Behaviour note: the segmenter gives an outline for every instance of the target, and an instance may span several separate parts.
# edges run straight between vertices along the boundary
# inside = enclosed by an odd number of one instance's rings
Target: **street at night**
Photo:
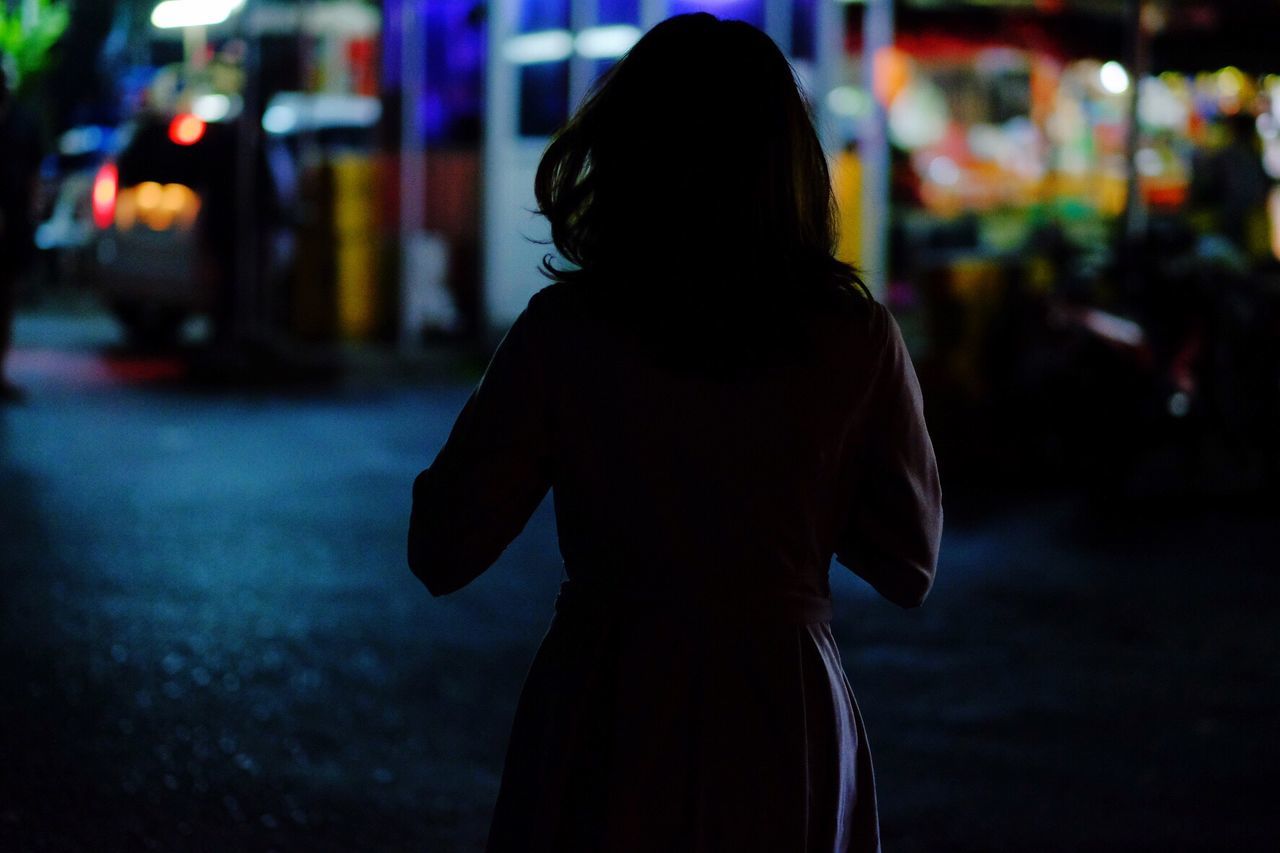
[[[438,450],[476,375],[469,371],[407,369],[388,358],[364,364],[336,386],[257,390],[204,388],[175,380],[175,362],[120,351],[105,320],[34,315],[20,321],[12,372],[31,391],[27,404],[0,411],[0,661],[0,756],[0,850],[470,851],[482,848],[519,687],[548,620],[561,573],[549,500],[496,566],[460,594],[433,600],[406,568],[403,549],[412,478]],[[887,851],[1270,850],[1280,831],[1269,781],[1280,755],[1274,604],[1280,583],[1273,552],[1274,507],[1166,508],[1128,520],[1123,537],[1089,516],[1070,495],[1003,498],[952,498],[938,584],[921,610],[900,611],[834,564],[835,634],[872,737]]]
[[[1273,853],[1278,849],[1280,517],[1280,154],[1280,3],[1251,0],[0,0],[0,853]]]

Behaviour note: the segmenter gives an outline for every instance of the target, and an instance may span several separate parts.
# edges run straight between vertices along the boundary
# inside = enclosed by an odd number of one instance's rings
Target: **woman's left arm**
[[[408,539],[408,564],[434,597],[444,595],[465,586],[492,565],[523,528],[551,485],[549,410],[546,378],[549,353],[537,315],[539,298],[536,294],[500,343],[484,375],[463,408],[447,440],[434,462],[415,479]]]

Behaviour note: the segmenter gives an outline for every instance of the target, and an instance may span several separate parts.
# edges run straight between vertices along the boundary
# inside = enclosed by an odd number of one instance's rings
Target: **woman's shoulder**
[[[841,349],[865,350],[868,346],[874,350],[882,346],[893,321],[891,313],[871,295],[851,286],[840,285],[825,289],[822,293],[816,313],[830,338]]]
[[[536,291],[530,298],[525,313],[540,322],[549,322],[568,313],[581,310],[586,301],[585,283],[571,281],[558,281],[547,284]]]
[[[774,312],[759,331],[758,350],[767,341],[769,329],[780,330],[796,325],[802,342],[795,349],[806,351],[828,363],[824,369],[838,373],[845,368],[863,371],[878,361],[894,339],[897,325],[888,309],[867,294],[852,287],[841,286],[810,294],[815,299],[806,299],[796,294],[790,309],[782,301],[773,305]],[[643,301],[633,304],[609,287],[596,282],[573,280],[548,283],[533,293],[518,322],[545,345],[557,350],[576,351],[584,347],[599,348],[619,346],[625,338],[643,346],[645,330],[652,332],[652,307]]]
[[[867,290],[850,284],[841,283],[830,287],[826,291],[829,295],[828,303],[832,312],[849,323],[865,325],[875,324],[884,308]]]
[[[616,298],[616,289],[593,282],[576,280],[547,283],[533,294],[524,313],[527,320],[553,338],[558,338],[560,347],[600,346],[600,334],[622,331],[618,319],[627,313],[624,304]]]
[[[543,286],[532,294],[526,306],[513,323],[513,328],[519,328],[521,337],[529,339],[535,347],[547,354],[569,352],[588,344],[583,333],[591,326],[589,307],[583,285],[576,282],[554,282]]]

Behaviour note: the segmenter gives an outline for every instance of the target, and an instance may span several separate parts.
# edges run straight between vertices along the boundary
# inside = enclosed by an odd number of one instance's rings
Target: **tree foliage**
[[[12,64],[7,70],[15,75],[14,85],[21,85],[27,78],[44,70],[49,60],[50,51],[66,30],[70,21],[70,8],[66,0],[25,0],[6,10],[8,4],[0,3],[0,51]]]

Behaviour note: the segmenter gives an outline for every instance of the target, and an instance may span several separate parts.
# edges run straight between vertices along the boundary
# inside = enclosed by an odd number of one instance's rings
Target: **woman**
[[[543,261],[554,283],[537,293],[509,331],[435,461],[416,481],[409,537],[409,565],[435,596],[454,592],[492,564],[552,488],[567,579],[520,699],[488,842],[488,851],[872,851],[879,845],[870,751],[830,628],[829,566],[832,555],[904,608],[921,604],[933,579],[942,517],[936,468],[915,377],[894,320],[832,255],[834,216],[826,161],[788,63],[769,38],[746,24],[699,14],[673,18],[655,27],[614,67],[550,144],[537,171],[536,193],[566,267]]]

